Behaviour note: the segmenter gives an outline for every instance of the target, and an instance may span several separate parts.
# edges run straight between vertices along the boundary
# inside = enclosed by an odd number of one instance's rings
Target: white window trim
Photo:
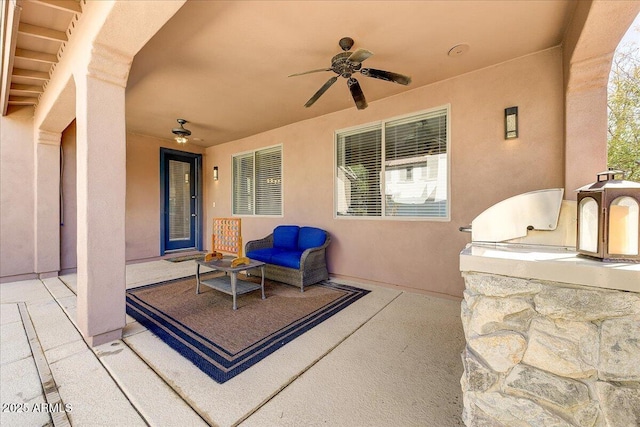
[[[284,145],[280,143],[272,145],[245,151],[234,153],[230,156],[231,186],[230,202],[231,210],[231,216],[234,217],[261,218],[284,218],[284,212],[285,200],[284,187],[285,178],[284,175]],[[278,147],[280,148],[281,156],[281,182],[282,180],[281,189],[281,212],[279,215],[249,214],[234,214],[234,189],[233,185],[234,159],[235,157],[247,154],[252,154],[254,159],[254,183],[255,181],[255,152],[266,150]],[[254,204],[255,202],[255,192],[254,194]]]
[[[439,222],[451,222],[451,167],[452,149],[451,126],[451,103],[440,106],[403,115],[393,117],[386,119],[341,129],[335,130],[333,138],[333,162],[332,166],[333,184],[333,219],[352,221],[350,220],[393,221],[416,221]],[[384,216],[385,208],[382,202],[381,216],[361,216],[339,215],[337,213],[338,208],[337,181],[335,168],[337,167],[337,148],[338,134],[379,126],[382,128],[382,136],[381,149],[384,154],[385,146],[385,128],[384,123],[409,118],[442,110],[446,110],[447,122],[446,120],[447,143],[447,217],[420,217],[398,216]],[[385,183],[383,179],[382,184],[383,193]],[[382,165],[382,171],[384,171],[384,165]]]

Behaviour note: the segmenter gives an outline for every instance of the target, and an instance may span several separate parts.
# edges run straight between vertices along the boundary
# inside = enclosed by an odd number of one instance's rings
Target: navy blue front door
[[[163,219],[162,223],[163,245],[161,252],[182,249],[196,248],[200,246],[198,240],[199,210],[198,201],[199,195],[198,174],[199,156],[188,153],[182,153],[171,150],[162,150],[161,155],[161,175],[163,198]]]

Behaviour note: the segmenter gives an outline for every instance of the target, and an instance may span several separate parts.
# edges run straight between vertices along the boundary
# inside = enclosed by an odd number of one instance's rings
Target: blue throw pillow
[[[298,239],[299,227],[294,225],[284,225],[275,227],[273,234],[273,248],[291,249],[293,250],[297,249]]]
[[[299,233],[297,245],[300,250],[305,250],[307,249],[321,246],[325,243],[326,237],[325,231],[321,229],[313,227],[301,227]]]

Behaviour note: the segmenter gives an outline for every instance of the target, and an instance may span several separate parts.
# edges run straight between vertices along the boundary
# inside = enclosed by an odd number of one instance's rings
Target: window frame
[[[231,155],[230,167],[231,173],[231,205],[232,217],[280,218],[284,217],[284,157],[284,151],[283,144],[282,143],[236,153]],[[280,213],[271,215],[269,214],[256,214],[257,192],[256,177],[257,173],[256,168],[256,154],[265,151],[272,150],[278,147],[280,154]],[[236,208],[235,173],[235,158],[250,155],[251,155],[253,166],[253,173],[252,205],[252,213],[235,213]]]
[[[333,140],[333,217],[334,219],[355,220],[392,221],[416,221],[439,222],[451,222],[451,210],[451,104],[446,104],[440,106],[403,115],[396,116],[381,120],[341,129],[335,130]],[[444,112],[446,119],[446,159],[447,165],[446,178],[447,182],[446,197],[446,216],[441,217],[419,216],[392,216],[386,215],[386,204],[384,200],[384,196],[386,189],[386,180],[382,180],[380,184],[381,206],[380,215],[338,215],[338,183],[336,171],[338,167],[338,138],[340,134],[348,133],[352,133],[361,129],[364,131],[378,127],[381,131],[381,168],[378,172],[381,176],[385,176],[386,172],[385,161],[386,137],[385,132],[386,124],[393,121],[404,120],[436,112]]]

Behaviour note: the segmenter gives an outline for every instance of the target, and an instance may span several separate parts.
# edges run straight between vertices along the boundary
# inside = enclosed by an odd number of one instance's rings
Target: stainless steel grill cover
[[[527,236],[528,230],[553,230],[557,228],[563,198],[564,188],[555,188],[529,192],[511,197],[496,204],[487,209],[473,220],[471,226],[472,242],[502,242]]]

